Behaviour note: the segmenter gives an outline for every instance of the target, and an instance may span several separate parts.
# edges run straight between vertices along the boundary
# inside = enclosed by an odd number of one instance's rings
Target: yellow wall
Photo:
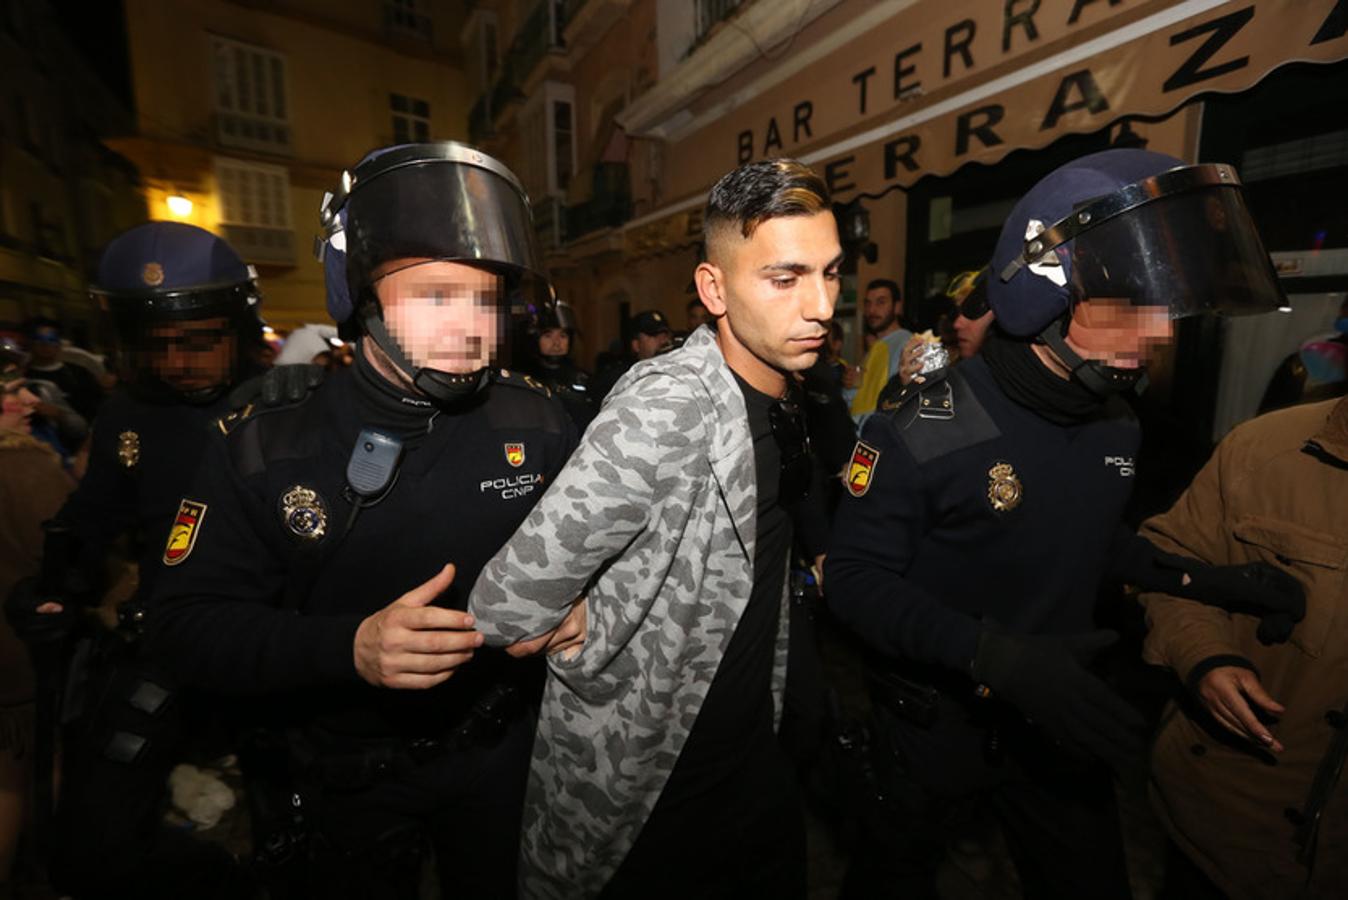
[[[457,3],[431,4],[436,50],[416,42],[386,41],[382,31],[383,3],[373,0],[358,4],[283,3],[281,14],[221,0],[126,0],[126,17],[138,127],[142,136],[152,139],[135,159],[145,177],[151,219],[173,218],[163,201],[172,189],[195,202],[189,222],[217,230],[221,214],[214,173],[215,155],[289,167],[295,258],[292,266],[259,266],[265,298],[264,316],[281,326],[325,320],[321,269],[309,251],[318,227],[318,211],[323,191],[333,188],[342,169],[354,165],[367,151],[394,141],[388,94],[403,93],[430,103],[432,139],[466,139],[470,95],[457,54],[444,48],[457,42]],[[212,34],[258,46],[285,56],[292,154],[283,156],[216,146],[211,49]]]

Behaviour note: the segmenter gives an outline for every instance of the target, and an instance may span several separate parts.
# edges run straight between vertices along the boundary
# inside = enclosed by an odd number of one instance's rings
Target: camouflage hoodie
[[[519,530],[483,571],[470,597],[470,609],[491,646],[541,635],[560,623],[575,596],[587,594],[588,630],[584,647],[574,658],[552,657],[533,754],[522,833],[521,895],[530,898],[576,898],[596,896],[619,866],[659,797],[690,731],[752,591],[756,512],[754,455],[743,396],[709,328],[703,326],[678,350],[636,365],[619,381],[571,459]],[[787,598],[784,591],[773,677],[774,704],[779,715],[786,663]]]

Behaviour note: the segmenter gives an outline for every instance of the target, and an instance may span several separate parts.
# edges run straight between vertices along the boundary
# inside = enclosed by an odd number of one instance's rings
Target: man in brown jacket
[[[1343,897],[1348,887],[1348,781],[1338,779],[1348,750],[1348,398],[1278,411],[1243,424],[1228,436],[1173,509],[1145,523],[1141,532],[1161,548],[1218,565],[1263,560],[1295,576],[1306,589],[1306,614],[1287,643],[1266,645],[1257,638],[1257,619],[1161,594],[1143,595],[1151,630],[1143,653],[1148,661],[1172,668],[1196,702],[1168,709],[1153,751],[1153,800],[1169,834],[1190,862],[1223,893],[1235,898]]]

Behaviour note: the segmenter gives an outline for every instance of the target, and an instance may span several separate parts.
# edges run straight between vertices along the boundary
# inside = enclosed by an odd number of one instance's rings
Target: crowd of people
[[[482,152],[449,142],[386,147],[363,158],[323,202],[321,252],[332,324],[298,330],[272,360],[255,275],[222,238],[185,224],[153,222],[128,230],[104,250],[93,285],[118,334],[115,378],[41,319],[4,338],[0,550],[0,880],[20,862],[71,897],[805,897],[808,881],[804,810],[824,782],[847,815],[845,897],[934,897],[954,810],[981,809],[1000,824],[1025,897],[1131,897],[1116,795],[1147,786],[1170,845],[1166,897],[1337,897],[1348,887],[1348,791],[1338,778],[1348,756],[1348,399],[1303,403],[1237,427],[1171,510],[1127,527],[1141,431],[1130,404],[1179,315],[1275,309],[1285,302],[1230,169],[1131,149],[1092,154],[1049,173],[1013,208],[983,268],[956,276],[929,331],[913,334],[898,283],[877,278],[861,294],[866,339],[860,366],[847,363],[835,311],[847,259],[824,181],[793,159],[747,163],[711,188],[683,331],[655,307],[636,313],[590,374],[575,362],[576,317],[550,285],[518,179]],[[164,818],[182,763],[230,753],[249,809],[251,851],[244,854]],[[1159,719],[1132,703],[1099,661],[1119,639],[1101,602],[1146,610],[1145,661],[1173,673],[1173,699]],[[831,710],[814,625],[827,619],[848,630],[873,708],[861,742]]]

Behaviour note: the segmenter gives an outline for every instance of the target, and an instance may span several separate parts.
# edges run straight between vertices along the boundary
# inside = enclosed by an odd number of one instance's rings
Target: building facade
[[[303,0],[126,0],[125,9],[135,111],[134,129],[107,143],[139,167],[150,218],[183,220],[222,234],[260,272],[267,321],[284,330],[304,322],[326,321],[322,270],[311,253],[321,199],[346,169],[371,149],[397,142],[466,138],[470,97],[457,33],[466,13],[461,0],[363,0],[339,4]]]
[[[1233,162],[1249,184],[1252,208],[1294,299],[1294,315],[1275,322],[1182,326],[1174,358],[1205,355],[1202,396],[1171,396],[1175,366],[1169,358],[1156,368],[1157,397],[1190,404],[1195,440],[1208,441],[1250,413],[1268,373],[1305,333],[1328,324],[1348,282],[1348,219],[1325,198],[1343,195],[1348,173],[1342,101],[1348,86],[1348,22],[1337,0],[1028,0],[957,4],[912,0],[502,0],[478,4],[462,31],[475,97],[470,133],[524,174],[559,291],[580,313],[583,353],[594,354],[619,335],[626,315],[654,307],[681,323],[701,235],[700,214],[707,190],[719,175],[748,160],[785,155],[801,158],[824,176],[839,206],[850,261],[839,317],[848,328],[851,358],[859,335],[857,287],[876,277],[891,277],[905,287],[909,316],[922,322],[924,302],[957,273],[986,263],[1001,223],[1018,197],[1045,173],[1070,158],[1112,146],[1142,146],[1187,160]],[[1221,356],[1226,345],[1258,345],[1259,366],[1250,368],[1248,351]]]
[[[68,333],[87,345],[103,341],[102,322],[85,288],[102,245],[116,233],[145,217],[135,166],[100,143],[103,136],[127,130],[131,114],[75,50],[45,3],[0,0],[0,323],[14,327],[30,316],[44,315],[62,322]]]

